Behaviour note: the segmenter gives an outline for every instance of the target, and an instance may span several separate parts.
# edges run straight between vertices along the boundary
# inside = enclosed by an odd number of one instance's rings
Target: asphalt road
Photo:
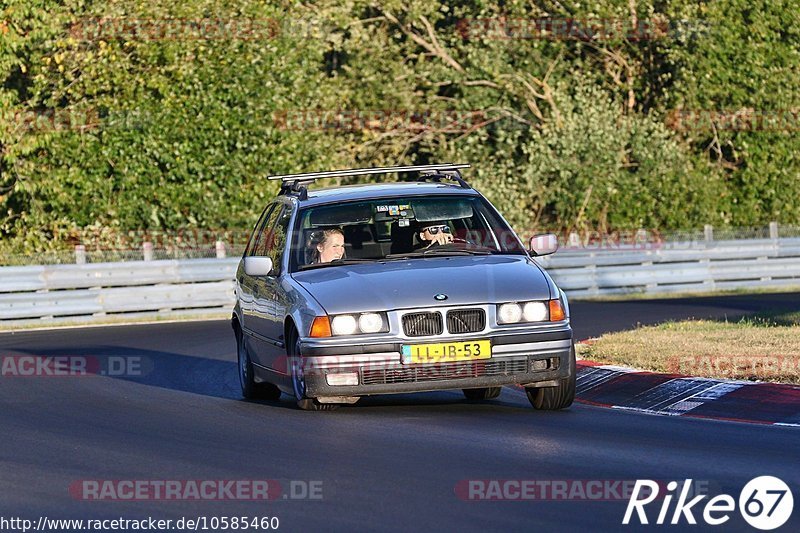
[[[620,525],[628,500],[614,498],[614,482],[647,478],[664,482],[692,479],[715,495],[726,493],[737,499],[744,484],[756,476],[775,475],[789,484],[800,507],[800,433],[798,429],[629,413],[577,404],[565,412],[543,413],[532,410],[522,392],[506,389],[498,400],[468,403],[456,392],[365,398],[359,405],[324,414],[297,411],[287,399],[278,403],[249,403],[239,398],[233,337],[226,321],[23,332],[0,335],[0,355],[82,355],[106,368],[110,360],[140,363],[142,375],[70,377],[0,377],[0,517],[102,519],[152,517],[162,519],[233,516],[276,516],[285,531],[438,530],[606,530],[639,529]],[[799,294],[604,303],[573,303],[573,319],[577,338],[669,318],[734,316],[760,309],[798,309]],[[275,479],[282,489],[275,501],[84,500],[68,489],[86,480],[247,480]],[[611,488],[610,501],[588,501],[577,495],[557,501],[471,501],[463,498],[467,480],[534,480],[547,483],[600,480]],[[735,510],[723,529],[754,531]],[[800,510],[782,530],[800,530]],[[301,498],[309,481],[321,499]],[[649,519],[655,521],[662,499],[647,507]],[[700,524],[705,500],[693,512]]]

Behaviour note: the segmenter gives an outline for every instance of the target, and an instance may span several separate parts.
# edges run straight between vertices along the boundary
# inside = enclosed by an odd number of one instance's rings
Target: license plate
[[[402,345],[402,362],[407,364],[420,363],[435,363],[478,360],[491,358],[491,345],[489,340],[477,340],[468,342],[429,344]]]

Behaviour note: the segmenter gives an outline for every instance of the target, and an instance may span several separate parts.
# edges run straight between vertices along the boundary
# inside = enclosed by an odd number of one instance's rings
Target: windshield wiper
[[[384,259],[378,258],[374,259],[358,258],[352,258],[350,259],[345,259],[337,260],[325,263],[313,263],[300,266],[297,270],[306,270],[331,266],[346,265],[368,263],[376,262]]]
[[[491,252],[482,250],[447,250],[425,249],[427,250],[406,253],[402,254],[389,254],[384,258],[388,260],[423,257],[458,256],[483,255],[491,255]]]
[[[490,255],[491,252],[483,250],[441,250],[429,249],[422,252],[424,256],[454,255]]]

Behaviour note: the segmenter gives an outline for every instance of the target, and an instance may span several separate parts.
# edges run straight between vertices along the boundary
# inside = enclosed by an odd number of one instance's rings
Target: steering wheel
[[[449,242],[450,243],[441,244],[437,241],[433,241],[429,246],[429,248],[431,248],[435,246],[446,246],[454,244],[467,244],[466,240],[462,238],[455,237],[454,236],[453,241]]]

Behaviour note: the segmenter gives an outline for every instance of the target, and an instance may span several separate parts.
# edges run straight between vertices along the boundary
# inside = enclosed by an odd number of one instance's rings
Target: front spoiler
[[[512,385],[516,384],[527,387],[542,387],[557,386],[560,380],[567,377],[568,367],[567,363],[562,363],[565,373],[557,371],[542,373],[533,373],[504,376],[447,379],[440,381],[434,381],[348,386],[329,386],[323,377],[306,378],[307,395],[311,397],[364,396],[384,394],[398,394],[403,393],[491,387]]]
[[[560,331],[490,338],[492,342],[492,357],[488,359],[460,362],[425,364],[402,364],[401,359],[401,344],[364,345],[348,351],[342,347],[301,347],[307,395],[311,397],[356,396],[503,386],[516,384],[531,387],[555,386],[562,380],[569,377],[572,353],[572,331],[567,328]],[[357,373],[359,385],[328,385],[327,375],[342,373]]]

